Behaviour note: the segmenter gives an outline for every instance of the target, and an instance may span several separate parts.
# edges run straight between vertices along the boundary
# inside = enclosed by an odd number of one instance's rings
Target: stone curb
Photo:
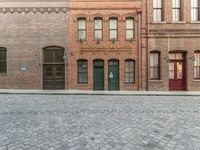
[[[200,92],[164,92],[160,91],[154,92],[151,91],[147,92],[142,92],[144,91],[139,92],[121,91],[102,91],[72,91],[68,90],[54,91],[36,90],[0,90],[0,94],[13,94],[18,95],[16,94],[23,95],[94,95],[111,96],[199,96],[200,98]]]

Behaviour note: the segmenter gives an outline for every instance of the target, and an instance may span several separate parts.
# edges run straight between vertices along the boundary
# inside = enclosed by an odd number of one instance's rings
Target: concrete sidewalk
[[[169,91],[95,91],[71,90],[24,90],[6,89],[0,89],[0,94],[24,94],[29,95],[27,94],[33,95],[31,94],[42,95],[112,95],[110,96],[115,95],[124,96],[128,95],[139,96],[200,96],[200,90],[199,92],[189,91],[177,91],[173,92]]]

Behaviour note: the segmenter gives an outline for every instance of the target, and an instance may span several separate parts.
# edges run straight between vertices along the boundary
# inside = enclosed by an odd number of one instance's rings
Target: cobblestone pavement
[[[44,95],[0,95],[0,150],[74,150],[200,150],[200,97],[177,97],[171,96],[167,97],[129,96],[94,96]]]

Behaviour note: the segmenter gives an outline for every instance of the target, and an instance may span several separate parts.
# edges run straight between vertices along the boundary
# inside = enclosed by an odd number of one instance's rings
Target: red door
[[[174,91],[182,91],[186,90],[186,70],[185,55],[182,53],[170,53],[169,56],[170,61],[169,64],[169,90]]]

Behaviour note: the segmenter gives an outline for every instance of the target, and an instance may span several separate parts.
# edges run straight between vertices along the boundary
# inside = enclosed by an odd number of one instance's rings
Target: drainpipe
[[[147,88],[147,92],[149,89],[149,56],[150,58],[149,53],[149,34],[150,36],[149,31],[149,15],[150,5],[149,7],[150,3],[149,0],[147,0],[146,7],[145,5],[146,9],[146,58],[147,72],[147,80],[146,78],[147,82],[146,80]]]
[[[138,70],[137,68],[138,72],[138,90],[141,90],[141,86],[142,88],[141,83],[142,83],[141,80],[142,82],[141,75],[141,70],[142,70],[141,66],[142,68],[141,63],[141,59],[142,61],[141,54],[141,10],[137,10],[138,23],[137,28],[138,33],[137,38],[137,42],[138,56],[138,68],[137,66]]]

